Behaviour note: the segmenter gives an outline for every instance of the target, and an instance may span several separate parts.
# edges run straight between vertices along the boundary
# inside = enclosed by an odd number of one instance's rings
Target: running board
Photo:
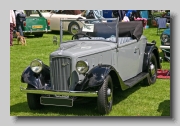
[[[143,72],[134,77],[125,81],[124,80],[124,84],[131,88],[132,87],[144,79],[144,78],[148,77],[149,73]]]

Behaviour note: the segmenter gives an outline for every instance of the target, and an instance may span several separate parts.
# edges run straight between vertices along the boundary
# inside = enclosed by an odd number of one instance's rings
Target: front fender
[[[38,76],[36,76],[34,72],[33,72],[29,66],[24,70],[24,71],[21,76],[21,82],[24,83],[30,84],[34,86],[36,88],[40,87],[37,85],[39,85]]]
[[[34,73],[31,69],[29,65],[23,72],[21,76],[21,82],[24,83],[30,84],[36,88],[38,89],[42,89],[45,85],[45,84],[49,85],[47,86],[50,87],[50,71],[48,66],[44,65],[42,71],[38,74]]]
[[[76,90],[84,90],[82,91],[89,90],[87,91],[95,90],[99,90],[99,89],[102,85],[103,84],[105,79],[107,76],[108,75],[112,73],[115,73],[115,76],[116,76],[119,82],[122,82],[122,80],[117,73],[118,72],[114,69],[115,68],[109,65],[100,65],[98,66],[97,66],[90,70],[86,75],[83,81],[81,83],[80,82],[76,88]],[[114,75],[114,74],[111,74],[113,75]]]

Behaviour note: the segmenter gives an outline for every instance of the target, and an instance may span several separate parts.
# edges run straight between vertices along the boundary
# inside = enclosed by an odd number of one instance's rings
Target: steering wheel
[[[78,33],[72,36],[72,40],[77,39],[79,39],[79,35],[81,35],[81,37],[87,37],[91,39],[91,37],[84,33]]]

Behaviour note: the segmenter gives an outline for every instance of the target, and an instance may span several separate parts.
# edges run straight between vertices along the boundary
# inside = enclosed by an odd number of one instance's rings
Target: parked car
[[[165,30],[164,30],[160,37],[161,43],[160,47],[164,55],[164,60],[170,60],[170,28],[169,28]]]
[[[60,19],[74,19],[80,18],[85,19],[85,17],[81,16],[81,14],[76,15],[68,14],[62,14],[55,10],[53,10],[49,12],[42,12],[42,14],[46,19],[50,20],[51,24],[50,22],[50,29],[53,31],[60,31]],[[69,31],[72,35],[73,33],[73,35],[77,33],[78,31],[82,26],[82,24],[77,22],[76,20],[69,22],[63,22],[63,30],[65,31]],[[30,15],[32,16],[36,16],[36,14],[32,14],[34,15]]]
[[[50,27],[50,20],[48,20],[45,18],[43,16],[39,10],[24,10],[26,14],[27,18],[26,16],[26,21],[23,22],[23,25],[22,29],[25,36],[29,35],[33,35],[37,37],[42,37],[44,33],[46,33],[51,32]],[[29,16],[32,14],[36,14],[36,16]],[[16,34],[14,34],[14,37],[16,37]],[[16,31],[16,30],[17,29],[13,30]]]
[[[60,47],[49,55],[49,65],[44,64],[42,60],[38,59],[33,60],[27,68],[23,72],[21,78],[22,84],[20,88],[21,92],[27,93],[27,100],[29,108],[32,110],[40,109],[45,105],[65,106],[72,107],[76,103],[81,103],[91,99],[96,99],[98,111],[101,115],[107,114],[112,110],[113,102],[113,96],[115,89],[124,90],[131,88],[141,81],[148,85],[154,84],[156,82],[157,72],[161,67],[158,49],[154,42],[148,42],[146,37],[142,35],[143,31],[142,21],[120,22],[115,18],[111,19],[107,18],[105,20],[114,20],[111,22],[102,22],[91,24],[85,23],[80,31],[80,32],[72,36],[72,40],[64,42],[60,39]],[[99,19],[79,19],[79,24],[81,21],[94,20],[101,20]],[[61,39],[63,34],[61,29],[60,34]],[[71,20],[63,20],[67,22]]]

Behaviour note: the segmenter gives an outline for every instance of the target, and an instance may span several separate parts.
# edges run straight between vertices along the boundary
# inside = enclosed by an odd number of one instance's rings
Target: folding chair
[[[157,29],[157,36],[160,31],[160,29],[166,29],[167,28],[167,24],[166,26],[167,19],[165,18],[157,18],[157,26],[158,24]]]

